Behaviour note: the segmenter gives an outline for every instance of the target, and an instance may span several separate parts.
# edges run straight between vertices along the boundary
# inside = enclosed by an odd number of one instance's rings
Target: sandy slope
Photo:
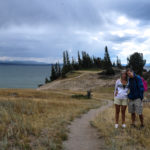
[[[69,79],[57,80],[42,86],[38,88],[38,90],[55,89],[64,90],[81,91],[85,91],[90,89],[94,89],[96,87],[103,87],[108,86],[106,87],[113,86],[114,86],[115,82],[118,77],[119,76],[116,76],[112,78],[105,80],[99,77],[98,72],[94,72],[90,71],[86,72],[87,71],[83,72],[82,73],[82,74],[76,77],[70,78]]]

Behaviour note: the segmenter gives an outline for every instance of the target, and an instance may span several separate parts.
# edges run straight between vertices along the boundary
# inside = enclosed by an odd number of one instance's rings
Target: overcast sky
[[[0,60],[31,60],[52,63],[57,61],[62,62],[62,53],[64,50],[68,50],[70,56],[77,57],[77,51],[86,51],[92,56],[103,57],[105,44],[107,45],[109,50],[112,61],[116,60],[117,55],[121,58],[122,63],[126,63],[126,57],[137,51],[143,53],[147,63],[150,63],[150,0],[77,0],[0,0]]]

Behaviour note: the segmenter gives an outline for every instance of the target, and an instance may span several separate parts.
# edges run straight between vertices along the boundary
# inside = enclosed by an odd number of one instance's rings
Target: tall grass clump
[[[124,129],[121,128],[121,119],[120,122],[120,127],[117,129],[114,128],[115,120],[114,121],[115,113],[115,109],[114,107],[110,108],[99,114],[93,122],[92,122],[95,127],[98,128],[99,132],[101,137],[105,139],[106,146],[107,145],[108,145],[110,150],[149,150],[150,148],[150,108],[150,104],[149,103],[145,103],[147,104],[144,104],[144,109],[143,113],[144,115],[144,121],[145,127],[142,129],[138,128],[140,127],[140,122],[138,117],[137,115],[136,122],[136,128],[131,128],[130,126],[131,122],[130,115],[127,111],[126,114],[126,121],[127,127]]]
[[[9,90],[11,91],[2,90],[4,94],[0,91],[0,149],[9,150],[58,150],[62,149],[62,141],[67,139],[67,131],[68,133],[67,125],[76,117],[80,115],[84,112],[91,108],[94,108],[100,105],[100,102],[95,100],[78,100],[69,96],[71,95],[60,94],[48,91],[37,91],[29,90],[25,91],[21,90]],[[11,96],[15,91],[15,95]]]

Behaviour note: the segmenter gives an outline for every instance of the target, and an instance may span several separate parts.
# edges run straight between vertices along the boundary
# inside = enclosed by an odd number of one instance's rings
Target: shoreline
[[[18,90],[16,89],[27,90],[31,90],[29,89],[34,90],[36,90],[40,87],[38,85],[39,85],[41,84],[37,84],[37,86],[36,87],[31,86],[33,87],[22,87],[24,86],[21,87],[16,87],[17,85],[16,83],[14,87],[8,87],[10,86],[6,87],[0,87],[0,90],[6,89],[4,90],[8,89],[9,90],[14,89]],[[143,68],[147,70],[148,73],[150,70],[150,66],[146,66]],[[46,86],[48,84],[43,83],[42,86]],[[35,66],[39,66],[39,65],[33,65]],[[40,66],[44,66],[45,65],[41,65]],[[25,66],[26,66],[26,65],[22,65]],[[45,66],[47,66],[46,64]],[[0,65],[1,65],[1,64],[0,63]],[[27,65],[27,66],[28,66],[29,65]],[[13,78],[12,79],[13,81]],[[34,78],[33,77],[33,79],[34,79]],[[3,83],[3,85],[4,85],[4,84]],[[18,85],[19,86],[19,83]],[[22,83],[22,85],[23,85],[23,84]],[[27,85],[26,84],[26,86],[27,86]],[[29,84],[29,86],[30,86],[30,85]]]

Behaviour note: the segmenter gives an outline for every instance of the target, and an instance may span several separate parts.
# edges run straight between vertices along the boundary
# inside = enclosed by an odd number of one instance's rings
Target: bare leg
[[[136,116],[135,113],[133,113],[131,114],[132,124],[135,125],[135,120]]]
[[[117,125],[119,121],[120,106],[120,105],[115,104],[115,111],[116,109],[115,114],[115,119]]]
[[[140,123],[141,121],[141,126],[145,125],[144,124],[143,122],[144,118],[143,120],[143,115],[141,115],[143,114],[139,115]]]
[[[122,119],[122,124],[125,124],[125,114],[127,106],[121,106]]]

